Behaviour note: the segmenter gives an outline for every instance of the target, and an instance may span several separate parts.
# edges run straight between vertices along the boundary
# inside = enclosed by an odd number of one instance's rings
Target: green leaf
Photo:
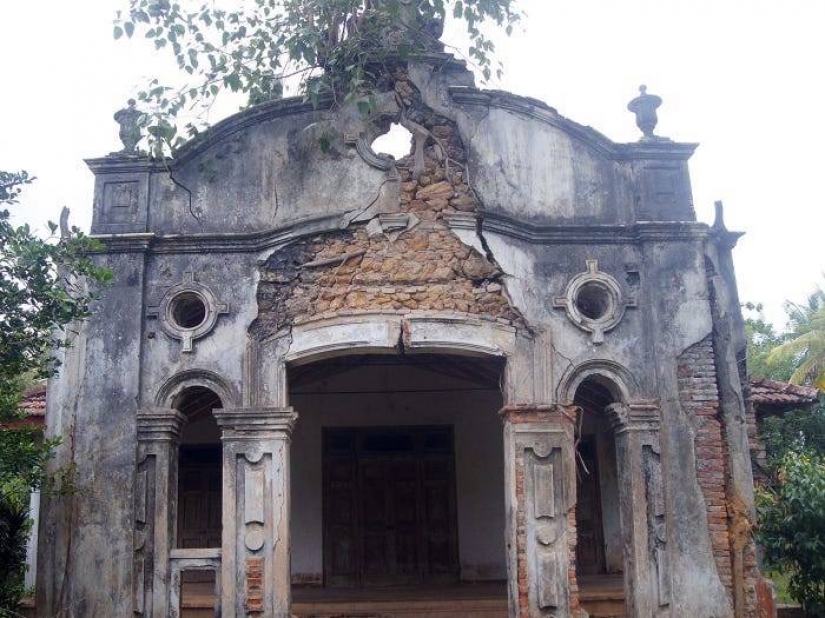
[[[123,36],[124,32],[122,28],[120,26],[116,25],[117,26],[114,26],[113,35],[115,40],[119,39]]]

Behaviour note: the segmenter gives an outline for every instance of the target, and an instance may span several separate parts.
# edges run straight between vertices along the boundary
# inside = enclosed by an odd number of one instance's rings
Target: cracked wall
[[[64,373],[50,386],[49,417],[54,435],[85,429],[59,447],[57,462],[78,464],[85,490],[71,499],[46,499],[41,537],[50,545],[40,560],[43,611],[70,608],[68,615],[110,616],[130,614],[135,430],[136,411],[169,404],[159,395],[176,376],[209,372],[221,378],[232,406],[285,404],[275,396],[285,373],[276,341],[257,357],[257,343],[317,319],[377,313],[436,315],[439,332],[463,330],[457,340],[487,337],[502,322],[518,342],[508,350],[507,378],[514,403],[566,404],[564,387],[582,367],[615,368],[630,401],[658,407],[669,554],[674,580],[672,611],[680,615],[724,615],[751,616],[756,567],[751,554],[746,460],[740,458],[734,336],[739,326],[713,295],[701,257],[717,240],[693,213],[686,163],[696,145],[665,141],[619,144],[567,119],[542,102],[474,87],[467,68],[445,55],[433,55],[392,70],[369,115],[328,101],[316,108],[297,98],[255,106],[216,125],[168,164],[117,154],[88,162],[96,175],[94,232],[108,245],[100,260],[114,269],[116,282],[101,298],[100,311],[82,326],[81,344],[68,353]],[[598,345],[553,302],[593,260],[634,303]],[[188,352],[161,327],[150,309],[187,277],[210,289],[226,310]],[[403,125],[416,137],[409,156],[394,162],[369,147],[393,121]],[[732,499],[723,482],[734,463],[737,489]],[[457,314],[485,319],[461,326],[448,318]],[[393,329],[383,350],[395,350],[401,333]],[[743,561],[735,577],[732,548]],[[318,146],[324,135],[331,136],[327,149]]]
[[[300,240],[274,252],[262,267],[257,296],[259,313],[250,331],[256,338],[271,335],[294,323],[320,317],[330,318],[353,313],[375,311],[405,312],[422,310],[464,313],[501,321],[519,327],[526,327],[524,320],[508,299],[502,271],[489,254],[464,244],[448,225],[447,218],[458,213],[475,213],[478,202],[467,181],[465,148],[454,123],[425,105],[402,68],[394,72],[393,89],[402,105],[401,123],[411,129],[414,136],[411,154],[396,163],[400,184],[397,210],[394,214],[374,217],[368,224],[351,224],[347,229]]]

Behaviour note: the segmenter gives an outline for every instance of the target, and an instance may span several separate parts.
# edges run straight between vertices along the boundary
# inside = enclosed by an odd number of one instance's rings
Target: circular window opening
[[[576,295],[575,301],[576,307],[581,314],[585,317],[592,320],[598,320],[605,316],[609,311],[611,307],[611,296],[609,290],[602,284],[595,282],[587,282],[580,287]]]
[[[197,294],[193,292],[184,292],[174,297],[172,301],[171,313],[174,323],[181,328],[190,329],[198,327],[205,321],[207,313],[206,305],[203,299]]]

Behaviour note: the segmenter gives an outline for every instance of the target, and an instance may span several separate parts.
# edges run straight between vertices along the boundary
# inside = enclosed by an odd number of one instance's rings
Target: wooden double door
[[[458,580],[458,563],[453,430],[451,426],[425,427],[333,428],[324,429],[323,452],[323,532],[325,586],[385,586],[427,583],[450,583]]]

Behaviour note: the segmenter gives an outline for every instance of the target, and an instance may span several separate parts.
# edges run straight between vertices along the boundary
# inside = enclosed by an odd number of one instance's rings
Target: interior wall
[[[321,583],[323,570],[322,523],[322,428],[353,426],[452,425],[454,429],[460,579],[467,581],[506,579],[504,486],[502,425],[497,413],[502,404],[501,392],[470,380],[447,376],[430,369],[400,365],[384,366],[351,366],[325,377],[291,386],[290,403],[300,415],[292,437],[291,497],[292,563],[293,582]]]
[[[618,477],[615,438],[609,424],[602,418],[601,429],[596,438],[596,444],[599,461],[600,481],[600,491],[605,549],[605,557],[607,573],[618,573],[623,572],[622,540],[619,510]]]

